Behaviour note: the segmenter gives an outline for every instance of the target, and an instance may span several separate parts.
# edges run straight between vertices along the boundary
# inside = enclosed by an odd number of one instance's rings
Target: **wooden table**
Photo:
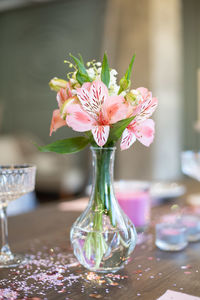
[[[0,288],[6,288],[13,289],[18,295],[18,299],[28,299],[23,297],[25,293],[29,298],[36,297],[43,299],[101,299],[131,299],[154,300],[161,296],[168,289],[186,293],[200,297],[200,242],[192,243],[183,251],[175,253],[163,252],[156,248],[154,244],[154,232],[153,227],[146,236],[146,242],[137,245],[129,263],[124,270],[120,271],[118,277],[113,275],[99,277],[94,274],[89,272],[73,261],[59,273],[53,272],[56,268],[62,268],[62,263],[55,264],[53,269],[54,259],[59,262],[59,253],[62,253],[62,260],[64,253],[73,257],[69,241],[69,233],[71,225],[80,213],[78,212],[63,212],[59,210],[57,205],[46,205],[30,213],[9,218],[9,234],[11,249],[15,252],[29,253],[38,258],[44,254],[48,257],[42,268],[41,265],[34,267],[31,264],[26,270],[15,268],[11,270],[5,269],[0,269]],[[153,218],[154,220],[163,213],[169,212],[170,203],[161,207],[153,209]],[[50,278],[61,278],[57,280],[58,284],[53,283],[49,285],[46,276]],[[31,278],[32,273],[40,275],[45,267],[45,271],[41,279]],[[23,281],[23,288],[21,292],[15,286],[21,281]],[[74,277],[74,281],[66,279],[68,275]],[[37,284],[37,279],[41,289],[34,288]],[[47,266],[52,259],[52,265]],[[31,291],[30,285],[34,285]],[[27,276],[25,280],[23,276]],[[28,285],[28,293],[26,291]]]

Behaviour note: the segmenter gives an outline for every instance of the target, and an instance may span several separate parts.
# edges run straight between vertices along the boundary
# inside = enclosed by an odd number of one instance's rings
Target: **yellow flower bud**
[[[66,88],[67,84],[67,81],[62,79],[60,79],[56,77],[54,77],[49,83],[50,88],[55,91],[57,92],[62,88]]]
[[[130,82],[131,84],[130,80],[128,80],[123,77],[120,81],[120,86],[121,90],[125,90],[129,88],[130,86]]]

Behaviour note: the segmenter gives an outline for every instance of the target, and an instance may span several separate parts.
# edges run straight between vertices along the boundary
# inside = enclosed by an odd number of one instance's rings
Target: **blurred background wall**
[[[49,127],[52,114],[52,110],[56,108],[55,94],[48,88],[48,82],[53,76],[64,77],[68,70],[63,61],[68,57],[68,53],[81,53],[86,61],[95,58],[100,61],[106,49],[109,58],[110,66],[119,70],[119,77],[123,75],[133,53],[137,53],[132,78],[133,89],[143,85],[150,89],[159,100],[159,106],[154,118],[156,122],[156,136],[154,144],[147,148],[137,143],[129,150],[122,152],[118,149],[116,164],[116,178],[159,180],[177,180],[181,179],[180,154],[183,149],[199,149],[199,134],[192,128],[197,118],[197,69],[200,65],[200,4],[199,0],[68,0],[47,1],[0,0],[0,113],[0,163],[21,162],[28,161],[36,163],[38,167],[37,189],[41,191],[58,191],[66,195],[81,191],[87,183],[90,162],[88,149],[75,155],[65,156],[38,153],[31,141],[35,141],[39,143],[49,143],[62,138],[76,135],[68,128],[62,128],[49,138]]]

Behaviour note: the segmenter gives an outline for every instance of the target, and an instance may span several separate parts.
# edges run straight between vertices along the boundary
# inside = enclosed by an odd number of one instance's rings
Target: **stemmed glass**
[[[35,179],[36,167],[33,165],[24,164],[22,165],[18,165],[0,166],[0,201],[1,217],[2,239],[2,246],[0,252],[0,268],[10,267],[14,267],[26,261],[25,257],[23,255],[13,254],[10,249],[8,242],[8,237],[7,214],[7,207],[10,201],[14,200],[29,192],[33,191],[35,186]]]

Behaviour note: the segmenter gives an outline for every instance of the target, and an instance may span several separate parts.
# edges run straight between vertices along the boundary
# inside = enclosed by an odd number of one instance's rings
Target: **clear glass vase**
[[[91,196],[86,210],[81,214],[72,227],[70,236],[75,255],[80,263],[86,268],[92,271],[101,272],[115,272],[123,267],[128,261],[128,259],[136,244],[137,234],[134,225],[120,208],[115,196],[113,188],[113,172],[115,148],[99,148],[91,147],[93,158],[93,180]]]

